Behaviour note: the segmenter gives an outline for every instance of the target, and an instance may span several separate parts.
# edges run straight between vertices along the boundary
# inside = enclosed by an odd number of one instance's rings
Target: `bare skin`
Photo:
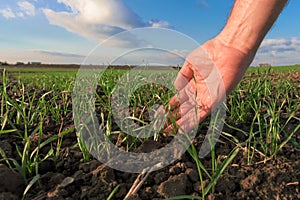
[[[222,99],[221,97],[231,92],[240,81],[251,63],[263,39],[278,17],[286,4],[288,0],[236,0],[226,25],[219,35],[203,44],[203,45],[196,49],[188,56],[184,65],[180,71],[174,84],[179,93],[171,99],[169,113],[172,113],[170,118],[176,118],[176,124],[180,127],[184,126],[185,131],[191,130],[195,125],[203,120],[210,114],[212,107],[218,104]],[[211,76],[206,72],[213,64],[216,68],[221,78],[221,83],[216,79],[216,87],[224,88],[216,90],[217,95],[212,95],[207,86],[207,77]],[[170,133],[174,131],[174,124],[167,123],[165,126],[165,131]],[[194,106],[199,106],[197,120],[190,120],[193,115]],[[208,66],[201,66],[200,59],[210,59],[213,63],[208,64]],[[191,103],[192,98],[196,99],[196,104]],[[208,54],[203,54],[204,51]]]

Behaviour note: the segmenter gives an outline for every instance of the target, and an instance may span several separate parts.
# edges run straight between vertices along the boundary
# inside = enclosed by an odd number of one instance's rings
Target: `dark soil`
[[[72,145],[70,141],[62,149],[61,161],[56,162],[50,159],[43,162],[39,167],[39,172],[41,176],[38,182],[34,185],[25,199],[106,199],[117,185],[120,185],[118,192],[114,195],[113,199],[123,199],[128,192],[138,175],[114,170],[94,160],[84,163],[83,161],[82,154],[78,148],[70,148]],[[212,199],[300,199],[300,151],[292,147],[287,146],[275,158],[265,162],[258,162],[255,164],[248,165],[242,151],[239,154],[221,176],[214,189],[214,193],[208,196]],[[160,170],[151,173],[137,194],[134,199],[163,199],[181,195],[188,195],[201,196],[201,187],[195,163],[187,152],[183,157],[170,166]],[[0,199],[20,199],[24,190],[25,186],[21,176],[9,169],[4,165],[0,165]],[[218,144],[217,150],[220,157],[227,155],[231,149],[230,145],[224,144]],[[211,161],[208,157],[203,160],[204,165],[209,166]],[[9,142],[2,142],[1,146],[8,146],[6,151],[10,151]],[[77,141],[74,136],[73,145]],[[71,140],[69,136],[65,141]],[[209,182],[207,178],[204,182]]]
[[[75,130],[64,136],[60,153],[57,159],[49,158],[39,164],[39,170],[40,178],[32,187],[24,199],[32,199],[36,200],[49,199],[106,199],[119,184],[119,187],[112,199],[124,199],[129,190],[138,176],[138,174],[126,173],[112,169],[104,165],[92,158],[88,161],[84,162],[82,153],[77,145],[77,139]],[[256,152],[250,165],[247,160],[247,149],[241,149],[236,157],[223,173],[213,190],[206,198],[211,199],[300,199],[300,150],[295,148],[290,142],[273,158],[266,160]],[[130,199],[163,199],[181,195],[186,195],[201,196],[201,187],[195,162],[188,153],[186,153],[172,165],[151,173],[137,193]],[[23,178],[18,174],[7,167],[6,162],[0,165],[0,199],[21,199],[25,186]],[[44,120],[43,141],[52,135],[73,127],[72,115],[64,116],[63,125],[57,125],[50,115]],[[0,147],[5,153],[7,157],[14,158],[19,161],[16,148],[16,144],[22,144],[22,140],[17,137],[12,137],[7,134],[0,135]],[[222,160],[236,146],[224,137],[221,137],[216,146],[217,156]],[[138,148],[143,149],[144,152],[161,147],[167,139],[163,137],[159,143],[154,142],[140,143]],[[207,131],[203,126],[194,142],[197,149],[199,148],[204,136],[200,133]],[[228,127],[224,127],[224,129],[239,138],[240,142],[244,139],[241,133],[236,132]],[[208,156],[201,160],[204,166],[209,169],[211,165],[211,158]],[[41,149],[41,155],[46,154],[50,150],[50,145]],[[293,139],[300,141],[300,132],[298,131]],[[238,125],[247,131],[248,125],[246,123]],[[204,184],[210,182],[208,178],[204,176]],[[56,148],[57,141],[54,141],[51,145]],[[300,75],[298,74],[296,81],[300,80]],[[289,126],[296,126],[297,121]],[[297,117],[299,117],[300,109],[299,107]]]

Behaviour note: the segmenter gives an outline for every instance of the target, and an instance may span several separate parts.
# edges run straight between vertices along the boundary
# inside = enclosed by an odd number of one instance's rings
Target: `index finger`
[[[189,82],[192,78],[193,76],[193,72],[191,63],[186,60],[183,66],[179,72],[174,83],[175,88],[179,91],[180,90],[184,88]]]

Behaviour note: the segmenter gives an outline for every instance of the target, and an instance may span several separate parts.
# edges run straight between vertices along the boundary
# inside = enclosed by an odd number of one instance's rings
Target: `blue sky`
[[[196,47],[191,38],[200,44],[213,37],[221,30],[225,23],[234,1],[209,0],[80,0],[0,0],[0,61],[17,62],[40,61],[44,63],[81,63],[97,45],[114,35],[123,31],[130,31],[126,34],[110,39],[105,48],[98,52],[97,62],[110,62],[104,59],[113,59],[118,53],[123,52],[127,49],[146,47],[158,47],[150,43],[156,42],[183,57]],[[262,44],[252,65],[260,63],[270,63],[274,65],[283,65],[300,63],[300,1],[292,0],[287,6],[272,29],[268,34]],[[143,39],[138,40],[133,29],[146,27],[165,28],[173,30],[170,37],[165,34],[153,34],[146,29],[136,34]],[[139,63],[148,57],[141,52],[123,61]],[[144,40],[145,34],[152,34],[151,42]],[[165,58],[172,59],[172,56],[164,55]],[[188,36],[184,39],[181,34]]]

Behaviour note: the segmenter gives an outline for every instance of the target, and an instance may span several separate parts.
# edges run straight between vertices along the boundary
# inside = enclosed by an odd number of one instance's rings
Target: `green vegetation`
[[[231,133],[224,131],[220,134],[222,139],[235,145],[225,158],[220,158],[214,146],[212,146],[210,157],[212,161],[210,166],[205,166],[198,157],[198,150],[195,143],[187,151],[196,164],[202,189],[202,198],[214,190],[215,185],[223,172],[241,151],[247,156],[248,165],[252,163],[254,157],[258,157],[263,161],[274,158],[279,151],[288,143],[298,148],[300,145],[294,137],[300,128],[299,109],[299,101],[300,95],[299,86],[289,77],[296,71],[300,72],[300,66],[290,66],[292,67],[250,68],[247,74],[235,91],[228,96],[226,108],[227,116],[225,123],[232,131]],[[18,153],[17,157],[7,157],[4,151],[0,148],[0,162],[6,164],[11,168],[16,169],[23,177],[27,185],[24,195],[29,191],[31,186],[40,178],[39,165],[50,157],[57,163],[61,158],[60,153],[63,140],[69,134],[75,134],[74,126],[64,126],[68,124],[73,124],[72,111],[72,101],[71,96],[74,85],[76,70],[48,70],[28,69],[24,70],[18,69],[10,69],[1,73],[0,96],[1,105],[0,110],[0,135],[8,135],[16,139],[15,146]],[[129,137],[115,127],[113,122],[110,95],[119,79],[126,71],[107,70],[99,81],[95,103],[100,123],[105,127],[107,137],[111,139],[116,135],[122,135],[119,145],[124,147],[128,151],[138,147],[144,140]],[[148,111],[153,105],[166,103],[172,95],[171,91],[166,92],[164,87],[152,84],[137,88],[129,103],[132,110],[130,117],[141,125],[149,124]],[[85,161],[91,160],[91,156],[79,137],[77,144],[69,148],[81,148]],[[47,127],[51,123],[54,135],[47,135]],[[119,187],[118,185],[107,199],[112,199]],[[189,196],[171,198],[173,199],[193,198]],[[47,153],[40,151],[48,146]],[[204,177],[209,179],[209,183],[204,183]],[[247,130],[243,129],[243,125],[247,127]]]
[[[280,72],[284,73],[296,71],[300,71],[300,65],[291,65],[289,66],[281,66],[265,67],[252,67],[248,68],[248,72],[255,72],[253,73],[258,72],[266,72],[270,70],[271,68],[272,72]]]

